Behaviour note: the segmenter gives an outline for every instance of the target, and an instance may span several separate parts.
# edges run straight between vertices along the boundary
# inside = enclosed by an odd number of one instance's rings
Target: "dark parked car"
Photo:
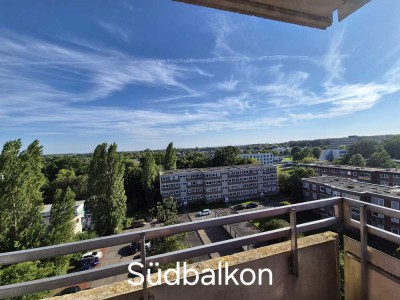
[[[254,208],[258,207],[258,204],[257,204],[253,202],[248,204],[247,204],[246,208]]]
[[[243,204],[239,204],[233,207],[235,208],[233,209],[237,210],[241,210],[245,209],[245,206],[241,205]]]
[[[98,257],[91,257],[87,258],[83,258],[76,264],[76,268],[82,268],[84,266],[91,266],[89,267],[93,268],[100,263],[98,262],[100,261]]]
[[[85,264],[87,265],[83,265],[75,270],[78,272],[92,269],[94,267],[89,264]]]

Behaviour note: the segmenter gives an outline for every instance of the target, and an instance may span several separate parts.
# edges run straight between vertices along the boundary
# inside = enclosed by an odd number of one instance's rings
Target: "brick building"
[[[276,166],[270,165],[253,164],[249,165],[244,165],[217,167],[198,169],[186,169],[165,171],[160,173],[160,192],[163,199],[170,197],[174,197],[180,205],[185,206],[191,203],[203,201],[207,203],[223,201],[226,202],[257,198],[265,195],[277,193],[277,173]]]
[[[354,179],[363,182],[388,186],[400,186],[400,169],[388,169],[376,168],[362,167],[350,166],[336,165],[314,164],[298,164],[300,166],[313,169],[315,173],[315,176],[332,176],[344,178]]]
[[[336,196],[345,197],[370,203],[398,210],[400,209],[400,187],[391,187],[361,182],[346,178],[322,176],[318,177],[308,178],[302,179],[303,185],[303,193],[306,201],[311,201]],[[372,212],[368,215],[368,223],[372,225],[396,234],[400,234],[400,224],[399,219],[389,217]],[[353,208],[351,212],[354,219],[359,220],[359,209]],[[328,208],[322,211],[328,215],[332,214],[331,208]]]

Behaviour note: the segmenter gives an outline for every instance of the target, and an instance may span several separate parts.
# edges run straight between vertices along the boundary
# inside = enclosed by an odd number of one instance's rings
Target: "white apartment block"
[[[243,158],[256,158],[259,163],[267,165],[272,165],[274,162],[274,157],[272,153],[252,153],[250,154],[240,154],[240,157]]]
[[[350,146],[359,140],[359,137],[357,136],[350,136],[347,138],[343,138],[331,139],[330,144],[330,149],[336,149],[340,147],[340,146],[344,146],[348,147]]]
[[[252,164],[250,165],[245,165],[216,167],[200,169],[186,169],[166,171],[160,173],[160,192],[163,199],[170,197],[175,198],[180,206],[186,206],[193,203],[202,201],[208,203],[224,201],[225,202],[257,198],[270,194],[277,194],[277,167],[272,165]]]

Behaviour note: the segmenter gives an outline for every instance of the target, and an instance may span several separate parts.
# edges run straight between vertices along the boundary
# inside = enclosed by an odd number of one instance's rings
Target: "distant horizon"
[[[400,135],[400,133],[390,133],[388,134],[366,135],[351,135],[339,137],[316,138],[312,139],[306,139],[296,140],[294,139],[283,142],[260,142],[244,144],[230,144],[210,146],[181,147],[177,146],[174,143],[174,148],[179,150],[180,149],[193,149],[200,148],[198,149],[209,148],[219,148],[229,146],[241,147],[245,146],[254,145],[277,144],[283,144],[291,142],[311,141],[318,140],[329,140],[334,139],[347,138],[350,136],[357,136],[362,138],[366,138],[380,136],[389,136]],[[86,152],[79,152],[57,153],[46,153],[44,151],[43,155],[47,156],[54,155],[84,155],[93,153],[94,149],[93,147],[92,151]],[[142,152],[146,150],[155,151],[164,151],[168,145],[166,144],[164,148],[160,148],[156,149],[147,148],[136,150],[122,150],[118,148],[118,152]],[[110,142],[103,141],[106,143],[110,144]],[[118,146],[118,142],[117,145]]]
[[[121,151],[139,151],[146,149],[163,149],[171,140],[179,148],[210,147],[264,143],[282,143],[289,140],[323,139],[327,136],[338,138],[350,135],[378,135],[399,128],[400,90],[399,1],[371,1],[342,21],[334,21],[330,28],[322,30],[172,1],[160,1],[155,5],[149,1],[52,1],[17,0],[4,2],[0,15],[2,23],[0,30],[0,144],[21,137],[25,148],[30,141],[38,138],[47,154],[90,153],[102,141],[117,143]]]

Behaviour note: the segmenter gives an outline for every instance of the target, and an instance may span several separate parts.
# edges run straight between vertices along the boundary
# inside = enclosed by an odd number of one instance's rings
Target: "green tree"
[[[128,211],[132,212],[137,208],[146,206],[146,199],[141,180],[142,176],[142,170],[139,165],[135,164],[128,167],[125,172],[124,181],[125,190],[127,198],[128,207]]]
[[[166,150],[164,161],[164,163],[163,165],[165,170],[175,170],[177,166],[177,158],[175,150],[173,146],[173,145],[172,141],[168,146]]]
[[[239,164],[241,160],[239,156],[240,152],[239,148],[232,146],[225,146],[227,147],[220,148],[216,150],[212,159],[212,165],[215,166],[226,166]]]
[[[44,176],[41,171],[42,167],[42,148],[37,140],[30,144],[26,150],[21,152],[21,140],[16,140],[5,143],[0,158],[0,169],[4,178],[0,182],[0,251],[12,251],[32,248],[40,246],[45,227],[42,214],[43,200],[41,189],[46,181]]]
[[[303,199],[303,189],[302,178],[308,178],[314,176],[314,172],[312,169],[300,167],[296,167],[289,171],[290,176],[288,185],[290,188],[291,193],[293,198],[295,202],[301,202]]]
[[[364,166],[366,165],[366,161],[365,160],[361,154],[355,154],[357,155],[352,155],[348,163],[351,165],[356,166]]]
[[[177,160],[177,165],[178,169],[187,168],[204,168],[208,166],[209,164],[209,160],[205,154],[201,152],[190,151]]]
[[[84,175],[76,176],[74,170],[70,169],[60,169],[56,176],[55,180],[49,184],[49,193],[52,197],[57,189],[61,189],[64,190],[69,187],[74,192],[76,200],[83,199],[87,199],[88,197],[87,188],[87,184],[88,176]]]
[[[142,159],[141,164],[142,171],[141,176],[141,181],[143,189],[145,194],[145,198],[149,207],[152,207],[154,203],[157,189],[156,185],[158,172],[157,171],[157,167],[154,160],[153,155],[151,151],[147,151]]]
[[[158,203],[156,208],[157,212],[156,216],[158,221],[164,223],[164,226],[173,225],[178,223],[178,214],[176,201],[174,198],[170,197]],[[185,241],[187,234],[177,234],[172,236],[171,236],[154,240],[153,244],[155,249],[158,254],[164,253],[181,250],[188,247]]]
[[[50,223],[48,229],[48,233],[47,238],[49,246],[50,245],[65,243],[72,241],[74,234],[74,227],[73,220],[75,216],[74,209],[75,202],[74,197],[74,193],[68,186],[65,190],[57,189],[54,196],[54,200],[51,208],[50,215]]]
[[[55,271],[55,266],[51,262],[43,263],[37,261],[32,262],[26,262],[6,267],[0,268],[0,286],[4,285],[20,283],[35,280],[42,279],[50,277],[57,275]],[[52,293],[49,291],[47,292],[41,292],[29,295],[19,297],[11,298],[18,300],[33,300],[42,299]]]
[[[287,172],[283,172],[278,174],[278,184],[279,192],[282,194],[289,194],[291,193],[290,178],[290,174],[286,173]]]
[[[368,161],[368,166],[372,167],[387,168],[392,168],[396,167],[396,163],[391,159],[390,155],[386,151],[382,149],[381,151],[374,152],[370,157],[370,159]]]
[[[318,160],[313,156],[306,156],[308,157],[304,157],[301,161],[302,163],[309,164],[314,163]]]
[[[373,153],[380,149],[380,144],[372,140],[368,140],[364,139],[365,140],[359,140],[349,147],[349,154],[353,155],[360,154],[365,158],[368,159]]]
[[[122,224],[126,214],[126,197],[124,187],[124,175],[125,167],[123,163],[122,158],[117,152],[117,145],[114,143],[109,146],[107,151],[108,144],[104,143],[97,146],[93,154],[89,169],[88,190],[90,196],[89,203],[92,214],[92,218],[95,225],[95,231],[100,235],[111,235],[117,233],[122,228]]]
[[[400,135],[395,135],[397,136],[394,136],[384,142],[384,146],[385,150],[389,153],[392,158],[400,158]]]
[[[317,159],[319,159],[320,156],[322,152],[322,149],[319,147],[314,147],[313,149],[312,147],[312,152],[313,156]]]
[[[296,153],[301,152],[301,148],[298,146],[296,146],[292,148],[290,152],[291,156],[294,156]]]
[[[170,197],[158,203],[156,208],[157,214],[156,213],[157,220],[165,225],[170,225],[177,224],[178,222],[178,213],[176,200],[172,197]]]

